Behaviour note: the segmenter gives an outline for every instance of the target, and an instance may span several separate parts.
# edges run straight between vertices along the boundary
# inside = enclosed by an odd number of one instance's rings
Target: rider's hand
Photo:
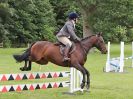
[[[81,40],[80,38],[77,38],[73,41],[78,42],[82,41]]]
[[[76,39],[79,41],[81,41],[81,39],[79,38]]]

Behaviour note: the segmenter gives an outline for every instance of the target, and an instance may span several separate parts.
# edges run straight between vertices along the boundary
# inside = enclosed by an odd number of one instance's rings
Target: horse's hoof
[[[19,69],[22,71],[28,71],[31,70],[23,67],[22,67]]]
[[[81,83],[81,89],[83,89],[85,85],[85,83]]]
[[[22,71],[26,70],[22,67],[19,69]]]
[[[86,86],[87,91],[88,90],[90,89],[90,85],[88,83]]]
[[[31,69],[27,69],[24,71],[31,71]]]
[[[27,68],[27,71],[31,71],[31,68]]]
[[[86,92],[90,92],[89,88],[90,87],[86,86]]]

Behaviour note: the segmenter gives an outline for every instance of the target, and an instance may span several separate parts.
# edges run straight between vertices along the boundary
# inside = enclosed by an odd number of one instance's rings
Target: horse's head
[[[96,48],[102,52],[102,54],[106,54],[107,52],[107,50],[106,45],[102,36],[102,33],[98,33],[97,35],[96,33],[96,43],[94,45]]]

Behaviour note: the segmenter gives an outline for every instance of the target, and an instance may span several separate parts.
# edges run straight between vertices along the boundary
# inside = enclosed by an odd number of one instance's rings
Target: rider
[[[69,57],[68,59],[68,54],[70,49],[72,45],[72,42],[70,41],[80,41],[80,38],[76,35],[74,29],[75,31],[75,24],[77,23],[78,17],[79,17],[77,13],[73,12],[71,12],[70,14],[69,12],[68,19],[68,20],[62,28],[57,34],[56,36],[58,40],[59,41],[65,45],[64,57],[63,61],[69,61],[70,59]]]

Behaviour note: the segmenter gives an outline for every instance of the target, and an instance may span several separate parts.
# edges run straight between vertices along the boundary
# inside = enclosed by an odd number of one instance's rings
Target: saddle
[[[59,46],[61,55],[64,56],[65,45],[64,44],[60,42],[56,42],[55,44],[54,42],[54,45]],[[72,45],[70,49],[68,55],[69,53],[68,57],[69,56],[76,50],[76,47],[74,43],[72,41]]]

